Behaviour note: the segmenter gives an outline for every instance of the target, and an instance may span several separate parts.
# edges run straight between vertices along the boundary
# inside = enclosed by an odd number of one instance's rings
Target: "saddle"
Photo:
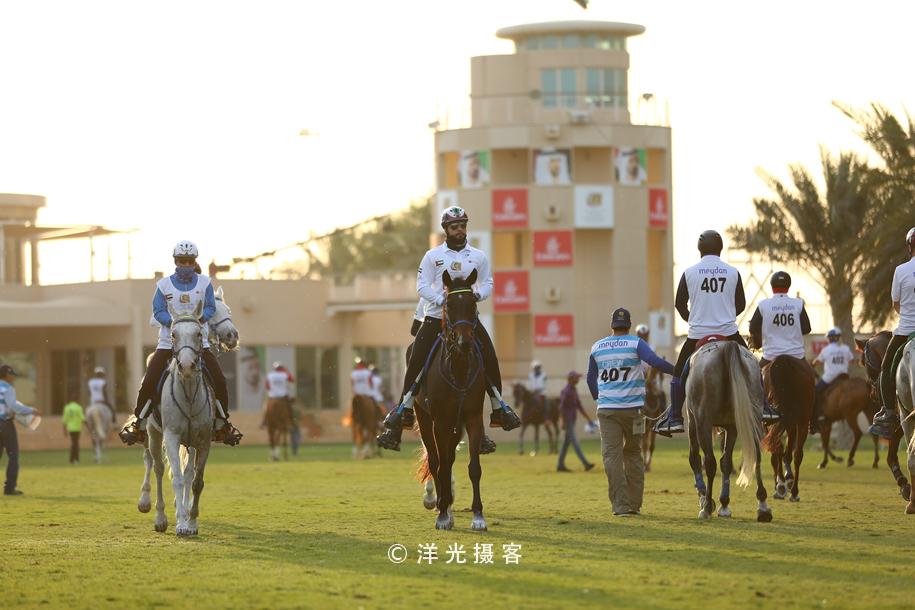
[[[720,341],[727,341],[730,339],[728,337],[723,335],[717,334],[712,334],[702,338],[698,340],[694,349],[698,350],[704,346],[709,343]]]
[[[841,385],[842,382],[850,378],[849,374],[843,373],[836,377],[833,381],[829,383],[823,391],[822,395],[822,399],[825,404],[828,398],[833,392],[837,388]]]

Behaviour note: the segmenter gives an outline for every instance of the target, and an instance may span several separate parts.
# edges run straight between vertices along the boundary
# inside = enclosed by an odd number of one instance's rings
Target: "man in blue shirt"
[[[17,482],[19,469],[18,450],[18,438],[15,426],[15,418],[16,414],[25,415],[39,415],[38,410],[28,407],[17,401],[13,382],[16,374],[10,365],[4,364],[0,366],[0,459],[5,448],[8,458],[4,494],[9,496],[22,495],[22,491],[17,488]]]
[[[588,387],[596,403],[600,427],[603,462],[609,485],[609,495],[614,515],[623,517],[640,514],[644,483],[644,464],[640,453],[645,424],[641,409],[645,401],[645,381],[640,363],[644,362],[668,374],[673,374],[673,365],[655,354],[645,341],[630,334],[631,318],[628,310],[620,308],[613,312],[611,320],[612,335],[599,340],[592,346],[587,377]]]
[[[208,277],[200,274],[196,261],[198,254],[197,246],[191,240],[178,241],[173,250],[173,257],[176,267],[176,273],[158,281],[152,302],[153,316],[159,327],[159,339],[156,350],[149,361],[138,394],[135,413],[137,420],[127,425],[119,435],[122,441],[129,445],[146,441],[146,434],[141,424],[152,410],[146,405],[155,400],[156,388],[172,357],[171,319],[170,308],[180,314],[193,312],[199,303],[204,304],[200,320],[205,323],[212,317],[216,309],[214,289]],[[228,421],[229,408],[227,384],[216,357],[210,350],[205,329],[201,355],[206,373],[214,392],[217,401],[213,440],[236,446],[243,435]]]

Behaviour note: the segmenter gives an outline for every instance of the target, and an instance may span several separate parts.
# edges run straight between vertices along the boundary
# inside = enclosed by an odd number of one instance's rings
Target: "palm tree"
[[[870,212],[873,203],[869,195],[872,177],[865,162],[852,153],[841,153],[837,159],[821,149],[822,176],[825,190],[821,191],[811,174],[803,167],[796,165],[790,167],[791,186],[765,173],[763,178],[773,193],[773,197],[753,199],[757,218],[747,226],[732,225],[727,231],[735,247],[754,253],[766,254],[773,261],[798,264],[814,271],[813,275],[828,295],[834,323],[842,329],[844,337],[853,338],[852,311],[859,277],[865,265],[866,248],[862,244],[862,237],[869,233],[876,216]]]

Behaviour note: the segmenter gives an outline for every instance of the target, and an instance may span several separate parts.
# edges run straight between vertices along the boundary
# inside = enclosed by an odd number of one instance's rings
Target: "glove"
[[[420,320],[414,319],[411,328],[410,332],[411,336],[415,337],[417,334],[420,328],[422,323]]]

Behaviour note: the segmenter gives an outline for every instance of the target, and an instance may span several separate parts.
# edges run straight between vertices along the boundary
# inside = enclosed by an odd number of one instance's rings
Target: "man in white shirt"
[[[822,411],[822,399],[829,385],[842,375],[848,376],[848,369],[850,364],[857,364],[857,359],[848,345],[840,342],[842,334],[841,329],[836,327],[829,330],[826,335],[829,342],[811,363],[815,366],[818,362],[823,364],[823,374],[816,384],[817,396],[814,419],[811,423],[811,433],[817,433],[819,429],[818,423],[823,420]]]
[[[896,384],[893,372],[893,363],[896,353],[907,341],[908,336],[915,331],[915,226],[908,231],[906,238],[906,245],[910,260],[896,267],[892,281],[891,294],[894,309],[899,316],[899,323],[888,346],[882,362],[879,384],[882,407],[874,417],[873,424],[869,429],[870,433],[889,439],[893,439],[895,429],[900,425],[896,405]]]
[[[22,495],[22,491],[17,488],[19,465],[18,435],[15,426],[15,415],[39,415],[38,410],[27,406],[17,400],[13,383],[17,374],[10,365],[4,364],[0,366],[0,458],[4,450],[7,454],[8,462],[6,470],[6,479],[4,487],[4,495],[13,496]]]
[[[469,217],[463,208],[451,206],[442,213],[441,224],[446,238],[444,243],[427,251],[421,262],[417,276],[417,291],[424,304],[424,319],[416,336],[405,375],[401,399],[384,420],[385,432],[377,437],[378,446],[399,452],[402,429],[412,427],[414,421],[413,402],[423,368],[441,330],[445,292],[441,277],[446,269],[451,276],[466,277],[476,270],[478,279],[473,288],[477,301],[485,300],[491,295],[493,287],[492,275],[486,254],[470,245],[466,238]],[[491,397],[492,407],[490,426],[511,430],[520,426],[520,419],[501,397],[501,376],[493,344],[484,326],[478,323],[476,327],[476,337],[481,351],[487,382],[493,393]]]
[[[364,396],[372,399],[371,379],[372,373],[361,359],[357,358],[354,365],[354,369],[351,374],[351,389],[354,396]]]
[[[700,234],[697,245],[701,258],[699,262],[685,270],[680,279],[675,300],[676,308],[681,317],[689,326],[687,338],[679,353],[670,387],[671,407],[655,426],[655,432],[665,436],[684,432],[682,409],[685,399],[685,388],[680,379],[698,341],[708,336],[715,335],[747,347],[737,328],[737,316],[745,309],[746,301],[741,278],[737,269],[723,261],[720,256],[724,243],[719,233],[713,230],[708,230]],[[779,415],[770,405],[765,404],[763,419],[770,422],[778,419]]]

